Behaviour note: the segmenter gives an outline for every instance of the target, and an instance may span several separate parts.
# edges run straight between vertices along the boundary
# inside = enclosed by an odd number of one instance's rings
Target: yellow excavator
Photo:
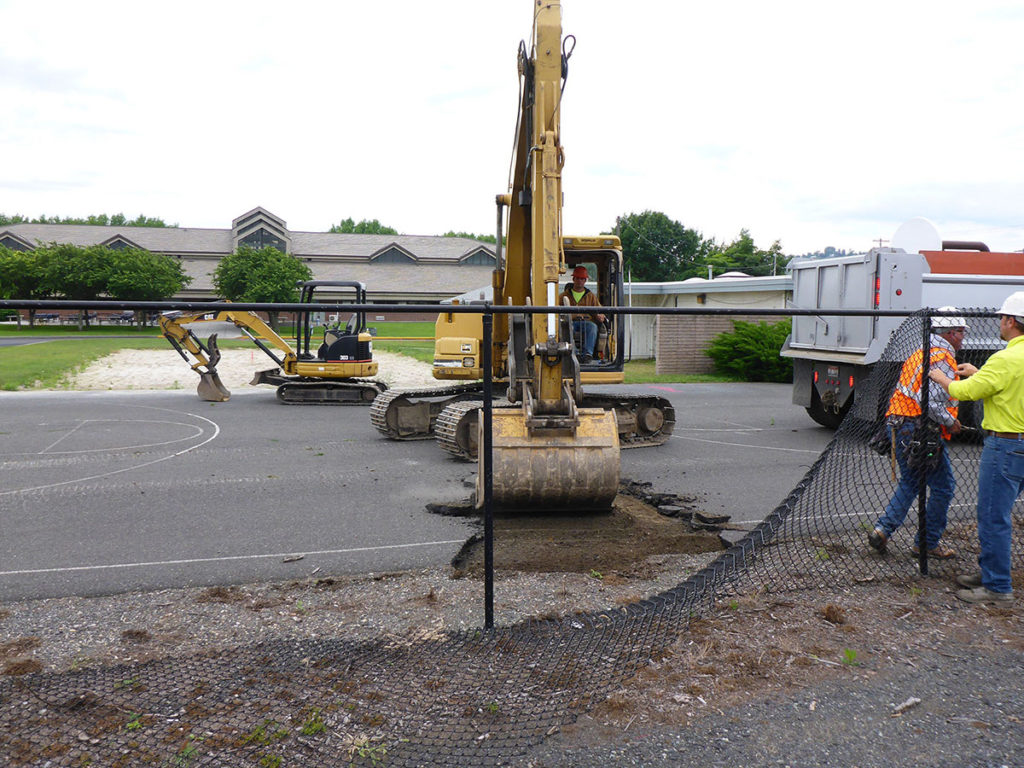
[[[520,44],[518,59],[521,97],[510,191],[497,196],[497,262],[490,288],[494,305],[557,306],[565,274],[582,265],[593,280],[601,309],[591,312],[591,320],[605,315],[592,361],[582,355],[568,314],[548,313],[495,314],[491,376],[505,386],[507,400],[515,406],[493,408],[493,498],[496,506],[507,509],[593,509],[610,507],[619,482],[620,448],[663,444],[672,432],[675,410],[661,397],[584,393],[582,384],[623,382],[624,325],[613,309],[623,304],[623,271],[621,245],[617,236],[567,237],[562,234],[562,169],[565,157],[560,141],[560,104],[573,37],[562,39],[560,3],[536,2],[532,45]],[[370,412],[373,425],[391,439],[421,439],[433,436],[453,455],[480,460],[476,501],[482,503],[483,466],[477,446],[482,444],[482,315],[474,313],[442,312],[435,326],[434,378],[466,382],[444,388],[406,391],[389,390],[376,398]],[[507,215],[507,248],[502,253],[503,223]]]
[[[269,356],[278,367],[257,372],[250,383],[275,385],[278,399],[284,404],[368,404],[388,389],[385,383],[372,380],[379,368],[372,358],[372,337],[365,326],[365,313],[354,311],[344,328],[338,323],[323,326],[323,333],[314,332],[313,312],[298,312],[296,328],[297,352],[254,312],[226,310],[217,312],[167,312],[159,318],[162,334],[200,377],[197,393],[201,399],[213,402],[228,401],[231,393],[221,382],[217,369],[221,356],[217,340],[219,328],[241,332]],[[354,289],[356,304],[366,304],[365,284],[355,281],[311,280],[300,284],[300,303],[313,303],[317,291],[328,291],[334,294],[346,289]],[[316,351],[311,350],[314,337],[320,342]],[[200,335],[208,337],[205,344]]]

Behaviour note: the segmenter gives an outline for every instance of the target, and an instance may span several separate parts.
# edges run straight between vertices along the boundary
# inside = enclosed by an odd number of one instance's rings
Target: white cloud
[[[6,116],[0,127],[4,158],[0,182],[0,212],[27,214],[143,213],[186,226],[222,227],[256,204],[271,209],[296,229],[322,230],[344,217],[376,218],[407,233],[493,230],[493,195],[506,187],[517,100],[516,49],[530,33],[532,5],[521,0],[440,4],[411,0],[356,2],[181,2],[170,4],[0,1],[0,24],[6,31],[0,83]],[[762,247],[779,238],[789,253],[834,246],[863,249],[913,215],[929,216],[947,239],[986,239],[993,248],[1024,248],[1019,169],[1024,166],[1024,63],[1018,55],[1024,12],[1010,2],[865,2],[840,6],[812,2],[695,4],[662,1],[569,0],[564,9],[564,31],[577,37],[562,108],[566,231],[581,234],[605,230],[623,213],[653,208],[722,241],[748,228]]]

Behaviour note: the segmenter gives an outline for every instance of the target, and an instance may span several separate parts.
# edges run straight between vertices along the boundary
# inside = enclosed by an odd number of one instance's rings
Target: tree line
[[[627,275],[633,280],[658,282],[683,280],[693,277],[707,277],[729,271],[739,271],[754,276],[777,274],[783,271],[790,257],[783,253],[780,241],[776,240],[766,249],[758,247],[747,229],[743,229],[733,241],[724,244],[704,237],[698,230],[690,228],[658,211],[647,210],[640,213],[629,213],[618,217],[610,232],[621,239]],[[30,223],[88,224],[102,226],[167,226],[161,219],[142,216],[130,221],[122,214],[99,214],[80,219],[68,217],[38,217]],[[349,217],[330,227],[331,233],[398,235],[399,231],[375,219],[363,219],[358,222]],[[442,236],[469,238],[495,245],[495,236],[464,232],[448,231]],[[27,222],[25,217],[0,214],[0,225]],[[283,299],[252,299],[248,301],[278,301]],[[828,247],[824,253],[837,251]],[[77,295],[67,298],[84,298]]]
[[[193,280],[185,273],[180,262],[173,257],[137,248],[111,248],[103,246],[80,246],[63,243],[40,244],[33,251],[20,251],[0,246],[0,297],[11,299],[45,299],[135,301],[152,301],[165,299],[179,292]],[[34,324],[35,310],[29,310],[30,324]],[[88,314],[82,313],[80,322],[88,323]]]
[[[53,224],[76,225],[105,226],[156,227],[169,227],[162,219],[145,216],[141,214],[134,219],[128,219],[123,213],[119,213],[111,215],[103,214],[90,215],[85,217],[63,217],[42,215],[34,218],[27,217],[20,214],[8,215],[0,212],[0,226],[26,223],[31,224]]]
[[[39,244],[33,251],[20,251],[0,246],[0,298],[30,300],[55,299],[91,301],[160,301],[172,298],[193,281],[176,257],[131,247],[82,246],[60,243]],[[238,250],[220,260],[213,274],[213,285],[219,296],[230,301],[287,303],[299,300],[297,282],[313,279],[311,271],[303,261],[269,246],[259,249],[241,245]],[[88,313],[80,313],[78,323],[88,325]],[[135,320],[140,326],[144,321],[143,313],[136,313]],[[36,310],[29,310],[30,326],[35,322]],[[276,313],[271,313],[271,325],[276,326]]]
[[[781,243],[777,240],[767,249],[758,248],[747,229],[742,229],[736,239],[728,243],[719,243],[712,239],[705,239],[700,232],[670,218],[664,213],[649,210],[641,213],[631,213],[618,217],[610,233],[618,235],[621,240],[626,270],[633,280],[658,282],[683,280],[693,277],[706,277],[730,271],[739,271],[752,276],[764,276],[781,273],[789,259],[782,251]]]

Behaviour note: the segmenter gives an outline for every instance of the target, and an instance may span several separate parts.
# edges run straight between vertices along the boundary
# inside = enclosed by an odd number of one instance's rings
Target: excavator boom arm
[[[557,313],[539,313],[510,318],[504,359],[498,358],[510,377],[509,397],[519,407],[494,409],[492,430],[494,502],[505,508],[598,508],[611,506],[619,480],[619,443],[615,412],[577,407],[580,397],[579,364],[566,323]],[[560,138],[560,104],[568,57],[563,54],[560,2],[537,2],[531,46],[520,45],[519,68],[523,82],[511,194],[497,196],[498,205],[509,204],[508,245],[505,263],[497,268],[494,279],[495,301],[517,305],[557,306],[560,276],[566,272],[562,233],[562,170],[565,157]],[[481,451],[476,501],[482,502],[483,455]],[[479,443],[483,442],[481,419]]]
[[[159,321],[162,333],[183,358],[200,377],[198,392],[202,399],[216,402],[228,400],[230,393],[220,381],[216,368],[221,357],[217,343],[217,328],[232,328],[239,330],[262,350],[279,366],[286,370],[294,366],[296,358],[295,353],[285,340],[281,337],[255,313],[230,310],[217,312],[173,312],[162,315]],[[201,325],[209,334],[205,343],[192,329]],[[264,342],[264,338],[284,354],[279,359]]]

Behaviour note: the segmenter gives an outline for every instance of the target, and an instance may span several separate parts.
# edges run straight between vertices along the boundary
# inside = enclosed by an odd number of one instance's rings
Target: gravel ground
[[[1019,652],[993,650],[979,654],[977,649],[954,647],[953,652],[919,651],[879,674],[828,680],[798,692],[770,698],[759,697],[703,719],[684,728],[647,727],[616,735],[593,734],[594,745],[565,744],[565,738],[553,738],[520,765],[567,768],[577,766],[735,766],[739,765],[820,766],[1024,766],[1024,660]],[[596,729],[581,724],[575,742]],[[906,710],[897,714],[897,708],[905,702]]]
[[[574,766],[715,766],[756,765],[819,766],[1024,766],[1024,609],[971,606],[957,601],[950,582],[930,577],[909,585],[876,581],[804,591],[751,591],[726,598],[682,633],[673,647],[571,727],[563,728],[515,763],[520,768],[568,768]],[[276,638],[337,636],[364,641],[397,636],[422,638],[482,624],[482,584],[442,569],[325,580],[315,574],[296,582],[0,604],[0,676],[41,671],[60,673],[92,666],[194,655]],[[592,576],[560,573],[499,573],[496,585],[497,623],[510,624],[528,616],[551,616],[626,604],[677,584],[708,561],[709,555],[654,556],[628,572]],[[92,387],[113,388],[112,383],[93,372]],[[1020,574],[1015,574],[1018,595],[1024,587]]]
[[[845,590],[753,595],[722,602],[711,616],[694,624],[665,659],[657,661],[577,723],[535,749],[515,765],[521,768],[570,768],[588,766],[704,766],[777,765],[807,768],[818,766],[1024,766],[1024,624],[1021,610],[964,605],[953,596],[953,584],[929,578],[911,587],[871,583]]]

